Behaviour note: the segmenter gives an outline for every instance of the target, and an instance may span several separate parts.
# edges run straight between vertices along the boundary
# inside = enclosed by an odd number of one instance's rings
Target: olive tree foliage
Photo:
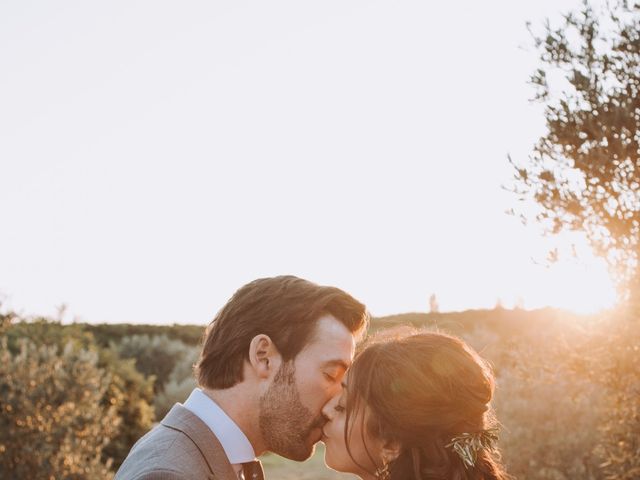
[[[544,104],[547,132],[538,141],[528,161],[518,162],[511,160],[515,168],[514,190],[524,202],[533,199],[540,208],[536,218],[550,234],[564,230],[584,232],[595,252],[607,261],[620,286],[624,298],[640,296],[640,3],[619,1],[599,8],[592,7],[586,1],[580,11],[565,15],[560,25],[553,26],[548,22],[541,34],[533,33],[541,66],[532,74],[531,81],[536,90],[534,101]]]
[[[154,403],[156,418],[163,418],[176,402],[184,402],[188,397],[191,392],[197,385],[193,369],[194,366],[197,362],[200,353],[198,347],[189,346],[185,346],[185,351],[183,357],[178,360],[163,387],[162,391],[155,396]]]
[[[22,351],[24,341],[28,340],[30,344],[60,352],[86,351],[97,358],[96,368],[101,372],[107,372],[108,383],[106,393],[102,395],[96,408],[107,410],[115,409],[116,419],[104,433],[107,443],[101,448],[102,462],[106,465],[111,465],[111,470],[116,470],[124,459],[134,442],[150,429],[155,418],[153,405],[154,399],[153,389],[154,379],[146,376],[135,368],[135,360],[121,358],[112,348],[101,348],[97,346],[93,335],[84,324],[63,325],[58,321],[38,317],[27,319],[13,313],[0,311],[0,334],[6,343],[7,354],[14,356]],[[57,431],[56,436],[73,435],[74,424],[69,422],[58,422],[55,427]],[[6,395],[13,391],[8,386],[8,390],[0,391],[0,405],[4,400]],[[53,355],[51,361],[62,369],[67,368],[64,362],[60,365]],[[43,440],[56,438],[43,433]],[[73,396],[74,387],[70,387],[69,393]],[[46,370],[46,365],[38,367]],[[60,391],[61,398],[65,392]]]
[[[118,469],[133,445],[140,437],[150,430],[155,419],[153,385],[153,378],[146,377],[135,368],[135,361],[130,359],[120,359],[112,349],[98,349],[99,357],[98,366],[110,373],[111,380],[107,391],[107,395],[103,401],[104,405],[110,404],[116,407],[118,416],[121,420],[117,433],[106,446],[103,451],[103,460],[112,462],[113,471]]]
[[[119,343],[112,342],[110,348],[118,354],[120,358],[130,359],[135,362],[135,368],[153,380],[155,417],[161,420],[175,403],[184,401],[196,385],[193,368],[198,359],[199,353],[199,347],[186,344],[180,340],[170,338],[165,334],[157,335],[135,334],[121,338]]]
[[[110,461],[103,461],[103,450],[117,434],[120,420],[117,414],[117,407],[108,401],[110,376],[106,371],[98,367],[98,356],[96,352],[81,348],[69,342],[61,349],[56,345],[37,345],[29,339],[19,339],[17,353],[8,347],[8,338],[0,339],[0,478],[108,479],[112,476]]]
[[[536,218],[551,234],[566,230],[584,232],[595,253],[607,261],[618,283],[623,305],[592,337],[591,344],[583,349],[580,356],[589,366],[590,376],[603,392],[603,409],[598,446],[588,455],[597,454],[602,460],[600,464],[606,479],[640,479],[640,352],[637,340],[640,334],[640,3],[620,0],[596,8],[585,2],[580,11],[565,15],[560,25],[546,24],[542,34],[533,36],[540,55],[540,67],[532,74],[531,82],[536,89],[535,101],[544,104],[547,132],[538,141],[528,161],[513,164],[515,168],[514,190],[522,201],[533,201],[540,208]]]
[[[186,357],[193,348],[186,345],[182,341],[171,339],[166,334],[158,335],[136,334],[122,338],[119,343],[112,342],[111,347],[122,358],[135,360],[136,369],[147,376],[155,377],[154,392],[158,393],[162,391],[172,372],[182,359]]]

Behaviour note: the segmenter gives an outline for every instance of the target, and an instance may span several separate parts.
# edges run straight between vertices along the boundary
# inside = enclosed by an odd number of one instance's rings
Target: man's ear
[[[277,372],[280,367],[281,361],[281,356],[270,337],[264,334],[256,335],[251,341],[249,348],[249,362],[257,377],[263,379],[268,378]]]

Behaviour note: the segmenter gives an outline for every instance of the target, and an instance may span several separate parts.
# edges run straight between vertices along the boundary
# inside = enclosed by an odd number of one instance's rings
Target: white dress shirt
[[[242,470],[242,463],[248,462],[256,460],[254,449],[246,436],[233,420],[223,411],[221,407],[217,404],[199,388],[195,388],[183,405],[204,422],[217,438],[223,448],[228,459],[234,469],[239,476]]]

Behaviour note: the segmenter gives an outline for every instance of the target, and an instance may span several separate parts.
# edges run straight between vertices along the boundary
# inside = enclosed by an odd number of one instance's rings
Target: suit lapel
[[[161,424],[167,427],[181,431],[191,439],[200,451],[205,459],[211,471],[218,480],[237,480],[237,476],[230,463],[218,439],[204,422],[186,408],[179,404],[175,404],[162,421]]]

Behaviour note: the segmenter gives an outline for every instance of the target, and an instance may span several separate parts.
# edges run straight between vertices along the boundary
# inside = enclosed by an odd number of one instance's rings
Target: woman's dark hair
[[[321,286],[294,276],[279,276],[255,280],[240,288],[217,314],[204,334],[202,352],[196,368],[198,383],[202,386],[213,389],[223,389],[228,388],[243,380],[243,363],[248,357],[250,341],[257,335],[264,334],[270,337],[285,361],[293,360],[306,344],[310,342],[318,319],[326,314],[330,314],[345,325],[355,336],[366,328],[369,317],[365,306],[343,291],[335,287]]]
[[[362,410],[363,434],[360,440],[366,443],[364,431],[378,439],[397,441],[401,448],[399,457],[390,465],[391,480],[504,480],[509,478],[499,463],[496,452],[490,449],[480,449],[474,467],[465,466],[462,460],[454,450],[447,446],[453,438],[464,433],[474,434],[495,426],[488,406],[494,392],[494,379],[490,367],[480,356],[461,340],[440,333],[418,333],[400,338],[388,336],[382,340],[375,340],[357,355],[349,371],[347,385],[345,441],[349,445],[350,430],[357,412]]]

